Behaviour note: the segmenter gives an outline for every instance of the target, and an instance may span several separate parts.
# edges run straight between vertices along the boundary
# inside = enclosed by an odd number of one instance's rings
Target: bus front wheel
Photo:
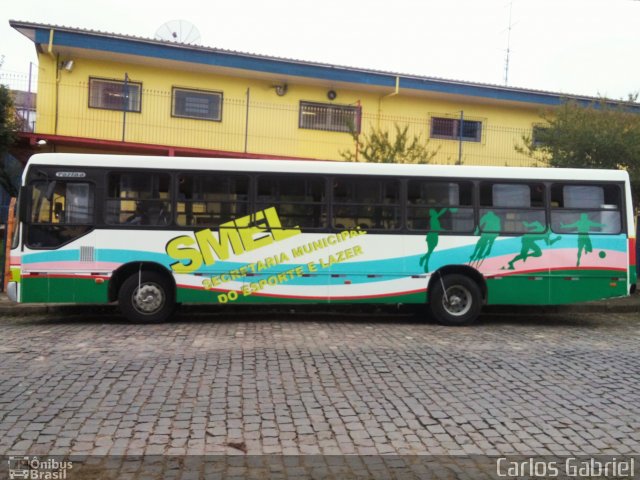
[[[429,307],[432,314],[440,324],[450,326],[462,326],[471,324],[477,320],[481,310],[482,294],[480,288],[476,282],[466,276],[458,274],[448,274],[435,279],[432,290],[429,294]]]
[[[175,310],[175,299],[172,285],[165,276],[153,271],[149,271],[133,274],[125,280],[119,290],[118,301],[121,311],[129,321],[139,323],[159,323],[168,319]]]

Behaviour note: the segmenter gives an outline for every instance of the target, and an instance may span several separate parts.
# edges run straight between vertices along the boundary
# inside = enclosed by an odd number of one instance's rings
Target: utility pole
[[[123,94],[123,112],[122,135],[122,142],[125,142],[126,130],[126,115],[129,108],[129,80],[128,73],[125,73],[124,79]]]
[[[458,160],[456,164],[458,165],[462,165],[463,164],[462,160],[463,148],[463,137],[464,115],[464,111],[462,110],[461,109],[458,127],[459,146],[458,151]]]

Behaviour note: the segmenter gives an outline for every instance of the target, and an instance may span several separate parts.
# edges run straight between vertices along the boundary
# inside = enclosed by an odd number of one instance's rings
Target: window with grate
[[[309,129],[342,132],[360,132],[361,124],[361,108],[353,106],[345,105],[326,104],[300,101],[299,127],[305,129]]]
[[[142,84],[138,82],[124,81],[94,78],[89,78],[89,107],[92,108],[123,111],[134,112],[141,112],[141,92]]]
[[[431,138],[459,140],[461,136],[463,141],[467,141],[480,142],[482,137],[482,121],[463,120],[462,125],[462,131],[460,131],[460,120],[451,118],[431,117]]]
[[[222,113],[222,104],[223,96],[222,92],[204,91],[200,90],[186,89],[174,87],[172,91],[172,116],[176,117],[217,121],[221,121]]]
[[[532,129],[532,145],[538,147],[543,146],[548,143],[547,139],[549,138],[551,131],[549,127],[541,125],[534,125]]]

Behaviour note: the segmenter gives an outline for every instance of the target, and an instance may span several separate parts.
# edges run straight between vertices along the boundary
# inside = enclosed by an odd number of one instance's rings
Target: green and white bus
[[[10,257],[12,280],[7,287],[12,299],[22,302],[118,303],[126,318],[139,322],[159,322],[170,318],[177,304],[288,303],[375,303],[426,304],[437,321],[450,325],[469,324],[476,319],[483,305],[541,305],[573,303],[629,295],[635,287],[635,235],[628,173],[602,170],[377,164],[311,161],[222,159],[69,154],[40,154],[32,156],[25,170],[18,205],[18,219]]]

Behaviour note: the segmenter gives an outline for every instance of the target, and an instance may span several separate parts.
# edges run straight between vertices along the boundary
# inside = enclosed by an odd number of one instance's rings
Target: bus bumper
[[[7,295],[11,301],[16,302],[18,301],[18,282],[17,282],[12,281],[8,282],[6,291]]]

